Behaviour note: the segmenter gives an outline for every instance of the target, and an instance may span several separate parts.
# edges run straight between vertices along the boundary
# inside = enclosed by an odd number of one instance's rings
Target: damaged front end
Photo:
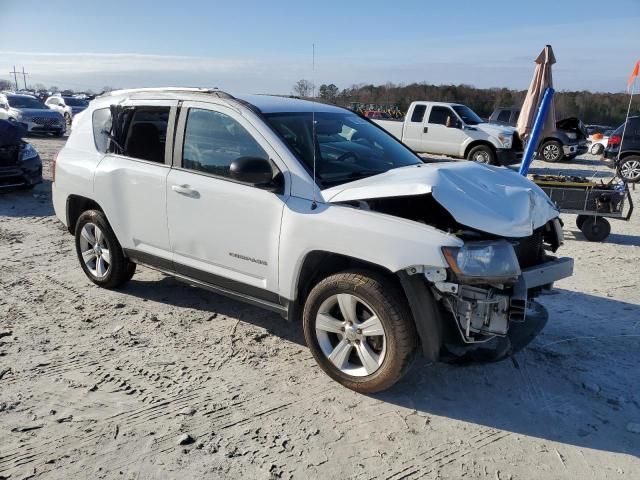
[[[415,196],[381,198],[344,202],[353,207],[395,216],[429,225],[460,238],[464,243],[462,247],[443,247],[442,254],[449,268],[422,266],[412,266],[399,274],[412,308],[426,357],[432,360],[443,360],[456,362],[475,361],[495,361],[526,346],[545,326],[548,312],[535,300],[543,291],[551,289],[555,281],[570,276],[573,270],[573,258],[557,258],[553,255],[563,243],[562,223],[557,216],[532,231],[530,235],[522,237],[506,237],[486,232],[460,224],[453,216],[429,194]],[[433,305],[429,305],[429,297],[434,299]]]

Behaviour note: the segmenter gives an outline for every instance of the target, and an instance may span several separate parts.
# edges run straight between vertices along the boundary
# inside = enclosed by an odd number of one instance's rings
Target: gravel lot
[[[561,253],[576,258],[575,277],[559,282],[553,294],[540,299],[549,308],[551,320],[542,334],[525,350],[501,363],[458,367],[417,361],[405,379],[386,393],[368,396],[356,394],[333,382],[317,368],[304,343],[299,324],[285,322],[277,315],[184,285],[148,268],[139,268],[133,280],[120,291],[101,290],[88,281],[77,263],[72,238],[54,218],[51,202],[51,159],[64,140],[32,139],[44,160],[46,182],[30,192],[0,193],[0,479],[41,478],[341,478],[639,479],[640,469],[640,213],[630,222],[612,221],[613,233],[604,244],[589,243],[576,228],[574,216],[564,215],[566,243]],[[561,167],[588,173],[599,167],[598,176],[611,174],[587,154]],[[535,163],[535,172],[550,171],[547,164]]]

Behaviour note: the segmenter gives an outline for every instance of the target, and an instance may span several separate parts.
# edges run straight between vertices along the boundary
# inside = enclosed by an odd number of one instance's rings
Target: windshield
[[[467,125],[477,125],[481,123],[485,123],[475,112],[468,107],[463,105],[456,105],[452,107],[455,111]]]
[[[84,100],[72,97],[63,97],[66,105],[70,106],[85,107],[87,106],[87,102]]]
[[[20,96],[8,95],[7,98],[9,104],[12,108],[23,109],[47,109],[47,107],[41,102],[35,98],[27,96]]]
[[[267,121],[283,138],[291,149],[311,172],[313,168],[314,147],[316,154],[316,176],[322,186],[327,187],[382,173],[394,168],[423,163],[420,158],[394,138],[369,122],[350,112],[328,113],[315,113],[315,143],[312,139],[313,133],[311,111],[299,113],[275,113],[266,115]]]

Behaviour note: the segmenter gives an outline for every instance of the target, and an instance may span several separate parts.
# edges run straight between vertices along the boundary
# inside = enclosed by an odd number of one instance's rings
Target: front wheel
[[[601,144],[593,144],[590,149],[590,153],[594,155],[598,155],[601,154],[604,149],[604,146]]]
[[[471,149],[467,155],[467,159],[479,163],[494,165],[496,164],[496,157],[495,153],[491,147],[484,145],[480,145]]]
[[[333,379],[350,389],[363,393],[373,393],[389,388],[403,376],[410,366],[415,355],[417,334],[406,300],[396,284],[388,279],[373,273],[352,271],[332,275],[319,282],[312,290],[304,304],[303,323],[305,340],[319,366]]]
[[[89,210],[81,214],[76,224],[75,231],[75,239],[77,255],[83,270],[87,276],[93,283],[106,288],[116,288],[132,278],[135,271],[136,265],[125,258],[123,251],[115,235],[102,212],[95,210]]]
[[[542,144],[540,148],[540,155],[544,161],[555,163],[562,160],[564,155],[562,145],[559,141],[554,140],[550,140]]]
[[[619,173],[622,178],[627,182],[632,183],[636,183],[640,182],[640,156],[632,156],[624,159],[620,162],[619,167]]]

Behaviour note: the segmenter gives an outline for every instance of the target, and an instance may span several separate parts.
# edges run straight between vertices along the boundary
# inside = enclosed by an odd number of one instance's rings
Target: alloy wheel
[[[636,160],[629,160],[622,163],[620,167],[620,172],[624,179],[631,181],[636,181],[640,179],[640,161]]]
[[[103,278],[108,274],[111,264],[111,260],[109,246],[103,233],[99,227],[95,223],[88,222],[82,227],[80,239],[80,248],[83,260],[87,268],[92,275],[99,279]]]
[[[547,160],[551,161],[556,160],[559,158],[560,154],[560,149],[557,145],[553,144],[549,144],[544,147],[543,152],[543,157]]]
[[[477,151],[473,156],[473,160],[479,163],[485,163],[485,164],[490,162],[490,158],[488,153],[483,151]]]
[[[386,337],[383,325],[379,317],[370,306],[357,296],[349,293],[340,293],[327,298],[321,305],[316,315],[315,328],[316,337],[321,350],[329,361],[344,374],[361,377],[373,374],[381,367],[386,355]]]

